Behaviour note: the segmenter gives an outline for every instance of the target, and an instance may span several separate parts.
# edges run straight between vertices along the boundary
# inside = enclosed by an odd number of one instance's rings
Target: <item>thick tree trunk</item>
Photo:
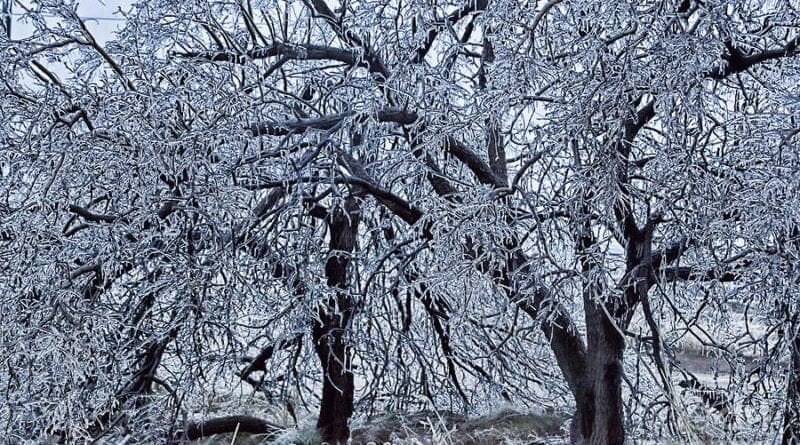
[[[621,386],[623,369],[622,364],[625,345],[620,326],[626,318],[635,289],[626,289],[622,297],[609,295],[603,280],[597,272],[599,265],[592,252],[596,242],[587,217],[583,223],[575,229],[578,234],[576,249],[584,276],[583,291],[584,312],[586,319],[586,359],[575,385],[571,386],[576,402],[576,412],[571,425],[571,443],[578,445],[622,445],[625,439]],[[639,258],[642,252],[635,248],[629,250],[627,270],[640,263],[629,255],[635,252]],[[583,208],[584,214],[588,215],[588,209]]]
[[[794,335],[790,343],[791,351],[791,358],[789,378],[787,393],[787,399],[784,411],[783,430],[782,445],[796,444],[800,444],[800,336],[797,331],[797,322],[790,325]]]
[[[345,201],[346,213],[338,208],[333,210],[328,219],[330,239],[329,246],[331,251],[326,266],[326,274],[328,285],[336,290],[335,296],[329,298],[318,307],[319,320],[315,324],[313,330],[313,339],[323,372],[323,384],[322,397],[317,427],[323,441],[332,444],[346,443],[349,437],[348,421],[353,412],[354,390],[353,373],[349,370],[351,355],[345,336],[346,331],[355,310],[355,302],[347,290],[350,254],[354,251],[358,225],[358,207],[356,201],[352,198]]]
[[[621,389],[622,375],[622,357],[624,344],[621,337],[612,323],[606,319],[601,321],[601,326],[597,326],[599,335],[590,340],[588,364],[575,392],[576,410],[571,427],[571,443],[578,445],[606,445],[623,444],[625,438]]]

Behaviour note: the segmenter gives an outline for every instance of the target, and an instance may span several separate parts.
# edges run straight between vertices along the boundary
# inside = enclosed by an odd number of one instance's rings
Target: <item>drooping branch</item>
[[[123,415],[121,409],[130,402],[135,402],[138,397],[151,392],[153,383],[157,381],[156,372],[161,363],[163,355],[170,344],[178,336],[178,329],[174,327],[165,335],[157,339],[152,339],[144,344],[141,351],[138,355],[134,370],[125,386],[114,395],[115,401],[112,407],[96,418],[89,430],[95,439],[99,439],[109,431],[109,427],[115,423],[117,418]],[[57,432],[61,437],[68,437],[64,432]]]
[[[454,359],[454,352],[452,347],[449,328],[445,322],[449,321],[451,309],[447,302],[433,295],[431,290],[423,283],[420,284],[419,288],[414,290],[416,296],[422,303],[428,315],[438,339],[443,354],[445,359],[448,372],[448,377],[453,386],[463,401],[467,402],[468,398],[465,393],[459,380]],[[406,277],[409,282],[418,281],[413,277]]]

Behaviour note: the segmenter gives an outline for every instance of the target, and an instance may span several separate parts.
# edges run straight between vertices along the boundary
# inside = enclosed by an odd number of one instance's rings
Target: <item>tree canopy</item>
[[[0,425],[10,439],[179,441],[236,428],[271,434],[278,428],[246,404],[233,414],[214,411],[221,397],[257,399],[300,418],[314,412],[321,439],[334,443],[349,438],[351,418],[432,409],[475,414],[501,404],[566,413],[572,443],[620,444],[625,439],[800,439],[800,265],[800,4],[791,0],[573,1],[262,0],[178,2],[157,0],[134,3],[111,40],[103,43],[77,12],[75,1],[18,2],[31,35],[0,39],[0,302]]]

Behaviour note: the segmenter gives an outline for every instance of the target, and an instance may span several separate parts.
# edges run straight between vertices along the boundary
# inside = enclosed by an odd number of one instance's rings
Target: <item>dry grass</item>
[[[510,410],[505,410],[492,414],[470,419],[451,413],[439,413],[425,412],[400,416],[396,415],[389,415],[374,419],[354,431],[351,445],[383,444],[388,443],[401,445],[410,444],[454,444],[477,445],[550,443],[554,439],[561,441],[564,432],[562,428],[566,421],[566,417],[544,414],[523,413]]]
[[[441,412],[424,412],[409,414],[390,414],[374,418],[354,426],[350,445],[386,444],[399,445],[494,445],[498,444],[521,445],[565,443],[565,428],[568,419],[563,416],[544,414],[523,413],[507,409],[493,414],[472,418],[467,418],[453,413]],[[261,436],[243,433],[235,435],[231,434],[217,435],[194,442],[203,445],[222,445],[226,444],[243,445],[316,445],[321,442],[311,421],[302,423],[299,427],[286,428],[285,433],[270,441]]]

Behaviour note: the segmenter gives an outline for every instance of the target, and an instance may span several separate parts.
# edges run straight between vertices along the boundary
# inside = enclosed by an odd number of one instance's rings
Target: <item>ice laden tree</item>
[[[105,43],[68,3],[19,4],[31,35],[0,42],[2,77],[0,279],[4,435],[14,440],[132,438],[139,440],[190,439],[226,431],[278,433],[259,410],[275,405],[296,418],[315,408],[320,439],[334,443],[349,438],[351,416],[425,409],[478,412],[499,402],[569,411],[569,435],[574,444],[620,444],[626,437],[664,439],[720,438],[796,440],[800,431],[800,343],[798,339],[799,108],[798,4],[791,1],[472,1],[445,3],[405,1],[265,1],[140,2],[124,15],[124,26]],[[705,369],[681,349],[694,343],[713,355]],[[237,392],[250,403],[226,406]]]

